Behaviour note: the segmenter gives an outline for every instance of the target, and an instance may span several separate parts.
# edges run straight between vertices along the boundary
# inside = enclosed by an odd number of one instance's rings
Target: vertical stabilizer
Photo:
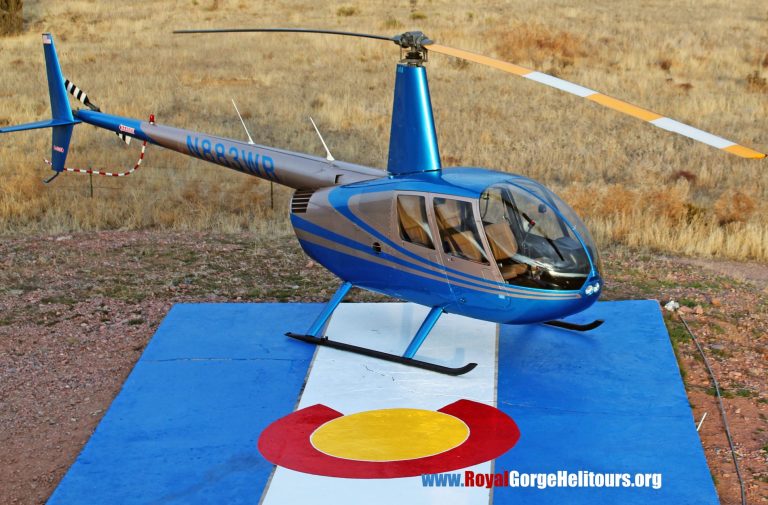
[[[424,172],[437,172],[441,170],[441,164],[425,67],[401,63],[397,66],[387,171],[392,175],[400,175]]]
[[[54,45],[53,37],[48,33],[42,35],[47,75],[52,116],[53,120],[74,121],[73,115],[70,107],[63,77]]]
[[[51,108],[53,120],[65,123],[52,127],[52,140],[51,165],[54,171],[61,172],[64,168],[73,128],[74,120],[68,98],[64,80],[51,34],[47,33],[42,35]]]

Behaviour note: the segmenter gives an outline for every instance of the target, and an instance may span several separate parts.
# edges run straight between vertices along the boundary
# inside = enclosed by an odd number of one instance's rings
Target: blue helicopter
[[[505,324],[544,323],[569,330],[587,331],[601,325],[601,319],[582,325],[559,320],[584,310],[596,302],[603,289],[600,260],[594,240],[577,214],[547,187],[524,176],[478,168],[442,168],[425,68],[429,51],[481,63],[570,93],[745,158],[764,158],[764,154],[636,106],[555,77],[481,55],[437,44],[420,32],[408,32],[392,37],[325,30],[281,28],[259,29],[183,30],[174,33],[278,32],[316,33],[371,38],[393,42],[401,49],[396,74],[387,171],[335,160],[325,145],[325,158],[215,136],[140,120],[105,114],[78,87],[63,78],[51,34],[42,34],[52,114],[52,120],[0,128],[0,133],[42,128],[52,128],[51,168],[55,171],[49,182],[68,169],[64,166],[74,125],[85,123],[114,132],[126,140],[135,139],[294,188],[289,217],[304,252],[342,279],[341,285],[306,333],[286,335],[314,344],[323,345],[451,375],[467,373],[476,366],[475,362],[454,369],[414,358],[416,354],[443,312]],[[428,306],[430,312],[401,356],[331,340],[323,334],[331,315],[353,286]],[[69,106],[67,91],[88,108],[74,110]]]

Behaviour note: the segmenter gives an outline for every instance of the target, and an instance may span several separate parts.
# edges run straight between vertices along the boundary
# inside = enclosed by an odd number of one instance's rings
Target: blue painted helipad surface
[[[537,325],[500,327],[455,316],[444,316],[417,357],[454,365],[477,360],[479,368],[463,377],[447,377],[323,348],[315,355],[314,347],[282,336],[285,331],[304,331],[321,307],[317,304],[181,304],[170,311],[85,448],[52,495],[49,504],[250,503],[293,503],[302,499],[312,503],[490,503],[629,503],[714,504],[718,502],[657,302],[649,301],[599,303],[572,320],[579,322],[605,318],[604,326],[584,334]],[[276,467],[261,456],[256,443],[268,424],[298,409],[320,403],[345,414],[394,407],[437,409],[462,398],[495,406],[514,420],[521,433],[517,444],[494,461],[472,467],[477,473],[555,474],[554,480],[546,486],[481,488],[424,486],[421,477],[369,479],[324,477]],[[405,304],[343,304],[328,328],[330,337],[400,353],[423,314],[423,308]],[[661,474],[659,486],[633,487],[580,486],[599,474],[627,474],[634,484],[636,474]],[[557,475],[579,475],[579,482],[556,486]]]

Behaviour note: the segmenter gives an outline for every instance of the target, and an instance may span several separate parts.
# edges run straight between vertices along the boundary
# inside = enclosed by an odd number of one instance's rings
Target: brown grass
[[[496,40],[495,49],[498,57],[504,60],[526,64],[538,69],[546,69],[550,73],[556,73],[574,64],[576,58],[587,57],[590,53],[586,39],[568,32],[554,30],[538,23],[532,24],[520,24],[493,32],[492,37]]]
[[[747,76],[747,82],[749,90],[755,92],[768,92],[768,79],[761,75],[760,71],[756,70]]]
[[[740,190],[726,190],[714,204],[714,211],[720,225],[726,225],[732,223],[744,223],[749,221],[757,206],[757,202],[746,193]]]
[[[235,98],[257,143],[324,155],[307,117],[312,114],[336,158],[382,168],[386,164],[396,48],[375,41],[303,35],[172,36],[173,28],[267,26],[305,26],[388,34],[419,28],[441,43],[504,58],[541,70],[558,73],[577,83],[641,105],[697,127],[762,150],[768,150],[767,103],[763,85],[767,37],[765,10],[758,0],[733,3],[717,0],[692,13],[686,4],[651,2],[617,4],[608,1],[543,4],[515,0],[501,4],[475,3],[470,8],[445,0],[392,4],[367,1],[321,5],[304,0],[276,3],[268,9],[241,0],[181,0],[162,10],[148,0],[118,3],[40,1],[26,4],[24,33],[0,39],[0,125],[44,119],[49,113],[39,33],[50,30],[55,34],[64,72],[107,112],[135,117],[156,113],[158,122],[236,138],[245,137],[229,100]],[[768,261],[768,172],[765,161],[742,160],[529,81],[439,55],[430,55],[428,70],[439,141],[445,162],[519,172],[553,187],[580,211],[601,243],[617,242],[684,254]],[[37,131],[0,136],[0,231],[8,233],[117,228],[219,229],[287,233],[288,190],[275,187],[275,212],[269,209],[269,183],[176,154],[149,147],[142,170],[124,180],[94,178],[94,199],[89,198],[89,178],[65,174],[48,188],[39,182],[48,172],[40,160],[50,151],[50,133]],[[123,170],[134,164],[138,147],[122,147],[114,135],[86,126],[77,126],[68,165]],[[754,204],[748,213],[726,195],[741,195],[735,201]],[[354,7],[354,16],[339,15],[340,9]]]
[[[337,9],[337,16],[342,17],[349,17],[354,16],[359,13],[359,9],[355,6],[342,6]]]
[[[23,29],[23,0],[0,0],[0,35],[6,35],[18,33]]]

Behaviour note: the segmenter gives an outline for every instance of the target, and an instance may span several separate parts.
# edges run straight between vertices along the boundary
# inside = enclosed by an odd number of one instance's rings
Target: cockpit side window
[[[435,214],[444,251],[449,254],[475,262],[489,264],[478,232],[471,203],[466,201],[435,197],[433,201]]]
[[[397,211],[400,236],[403,240],[416,244],[430,248],[434,248],[432,237],[427,218],[425,197],[416,195],[398,195],[397,200]]]

